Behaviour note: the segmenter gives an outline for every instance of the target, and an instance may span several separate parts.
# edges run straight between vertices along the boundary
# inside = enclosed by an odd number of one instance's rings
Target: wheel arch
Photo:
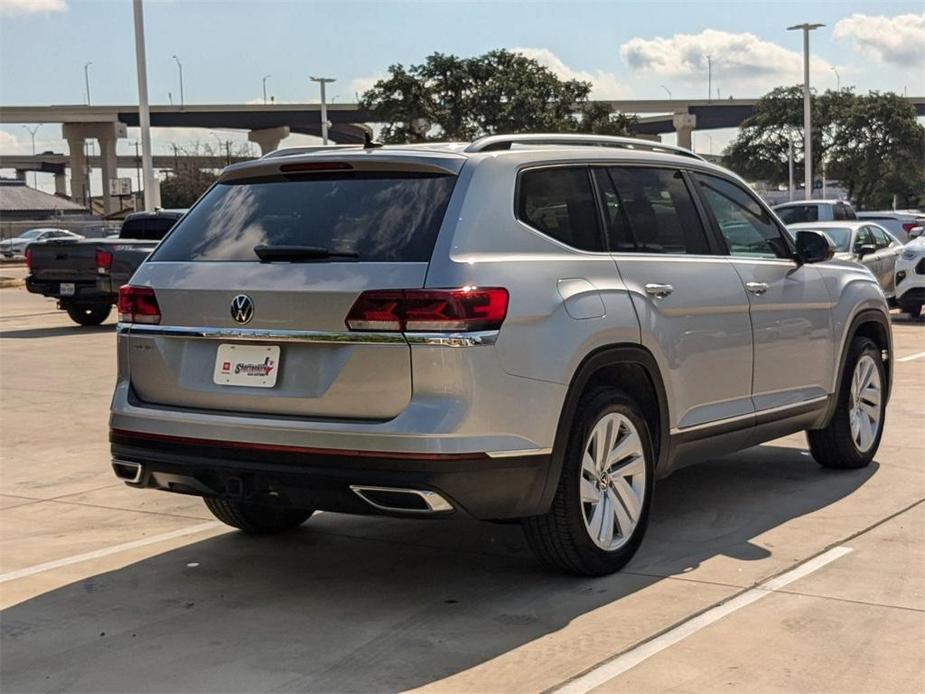
[[[584,394],[596,385],[611,385],[618,387],[638,403],[650,428],[655,455],[656,477],[667,457],[669,440],[668,413],[668,403],[663,381],[656,360],[648,350],[637,344],[615,344],[601,347],[587,354],[577,368],[570,383],[560,415],[540,506],[545,512],[551,505],[560,477],[569,436],[575,413]]]
[[[888,402],[891,391],[893,371],[892,335],[889,316],[882,311],[874,309],[865,309],[858,312],[852,319],[841,344],[837,367],[837,374],[834,397],[830,398],[830,403],[823,420],[817,428],[823,428],[829,424],[839,401],[842,387],[842,376],[847,358],[851,341],[858,336],[869,338],[877,344],[881,351],[886,353],[886,357],[883,361],[886,377],[884,406]]]

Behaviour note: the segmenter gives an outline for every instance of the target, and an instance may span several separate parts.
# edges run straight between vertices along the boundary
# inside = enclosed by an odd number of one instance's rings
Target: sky
[[[174,55],[182,62],[186,104],[262,101],[262,76],[269,74],[268,91],[280,102],[318,101],[317,86],[308,82],[309,74],[336,77],[327,94],[335,101],[352,102],[394,63],[416,63],[435,51],[469,57],[497,48],[515,49],[542,62],[562,77],[592,81],[592,98],[706,98],[708,54],[713,61],[713,97],[756,97],[779,85],[802,81],[802,33],[785,31],[787,26],[808,21],[827,25],[812,33],[811,81],[817,89],[853,86],[860,92],[879,90],[921,96],[925,89],[925,2],[915,1],[855,0],[621,1],[564,0],[528,1],[395,0],[330,2],[307,0],[144,0],[150,102],[179,102],[179,77]],[[131,1],[127,0],[0,0],[0,105],[86,104],[84,66],[88,61],[92,104],[137,104]],[[171,143],[246,141],[246,134],[192,129],[154,129],[155,153],[169,153]],[[30,134],[20,126],[0,126],[0,153],[31,152]],[[67,151],[58,126],[45,124],[36,135],[36,151]],[[719,152],[735,131],[695,133],[695,150]],[[119,151],[128,153],[137,134],[131,128]],[[299,144],[312,138],[293,135],[283,145]],[[49,189],[52,181],[39,177],[42,188]]]

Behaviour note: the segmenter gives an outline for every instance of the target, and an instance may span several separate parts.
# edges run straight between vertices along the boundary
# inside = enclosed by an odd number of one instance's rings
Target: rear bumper
[[[497,458],[482,454],[402,454],[301,448],[294,446],[247,444],[147,434],[114,429],[110,436],[113,460],[142,466],[128,476],[122,468],[119,475],[129,486],[232,499],[272,503],[346,513],[384,513],[352,491],[355,486],[381,487],[436,492],[456,510],[482,520],[514,519],[543,513],[542,498],[550,461],[549,454],[520,455]]]
[[[75,294],[66,296],[61,296],[60,289],[62,282],[54,281],[39,281],[29,275],[25,281],[27,291],[47,297],[69,302],[94,303],[102,303],[113,304],[116,300],[116,295],[112,290],[111,283],[108,277],[104,280],[69,282],[75,285]]]

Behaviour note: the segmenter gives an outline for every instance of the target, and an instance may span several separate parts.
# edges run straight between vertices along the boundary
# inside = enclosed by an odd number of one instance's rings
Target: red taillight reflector
[[[120,322],[158,324],[161,318],[159,306],[153,289],[149,287],[124,285],[119,289],[118,306],[119,318]]]
[[[912,222],[908,223],[903,223],[902,226],[903,230],[907,233],[911,232],[911,230],[917,226],[918,226],[915,222]]]
[[[280,171],[284,173],[321,171],[344,170],[352,170],[352,166],[345,162],[304,162],[300,163],[285,164],[280,167]]]
[[[457,289],[373,290],[364,292],[357,298],[345,321],[348,328],[353,331],[397,331],[408,332],[453,331],[458,332],[492,330],[500,328],[506,316],[509,296],[505,288],[464,287]]]
[[[25,263],[28,269],[31,271],[32,255],[32,251],[31,246],[27,246],[24,252]]]
[[[96,250],[95,260],[98,274],[108,274],[111,268],[113,259],[113,255],[111,252],[104,250]]]

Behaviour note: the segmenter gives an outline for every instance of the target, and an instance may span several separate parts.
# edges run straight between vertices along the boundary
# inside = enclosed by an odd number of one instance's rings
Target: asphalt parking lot
[[[496,692],[591,691],[913,692],[925,689],[925,375],[925,324],[895,318],[896,375],[883,444],[875,463],[862,471],[838,472],[821,469],[807,456],[802,436],[790,437],[678,473],[658,484],[649,532],[639,553],[623,573],[602,579],[576,579],[549,572],[532,559],[517,525],[484,524],[466,520],[411,521],[319,514],[292,535],[252,539],[219,525],[196,498],[127,489],[111,475],[108,456],[107,411],[114,375],[114,322],[97,329],[77,328],[49,302],[14,288],[0,290],[0,404],[3,422],[0,467],[0,587],[3,691],[209,692],[280,691],[354,692],[407,690]]]

